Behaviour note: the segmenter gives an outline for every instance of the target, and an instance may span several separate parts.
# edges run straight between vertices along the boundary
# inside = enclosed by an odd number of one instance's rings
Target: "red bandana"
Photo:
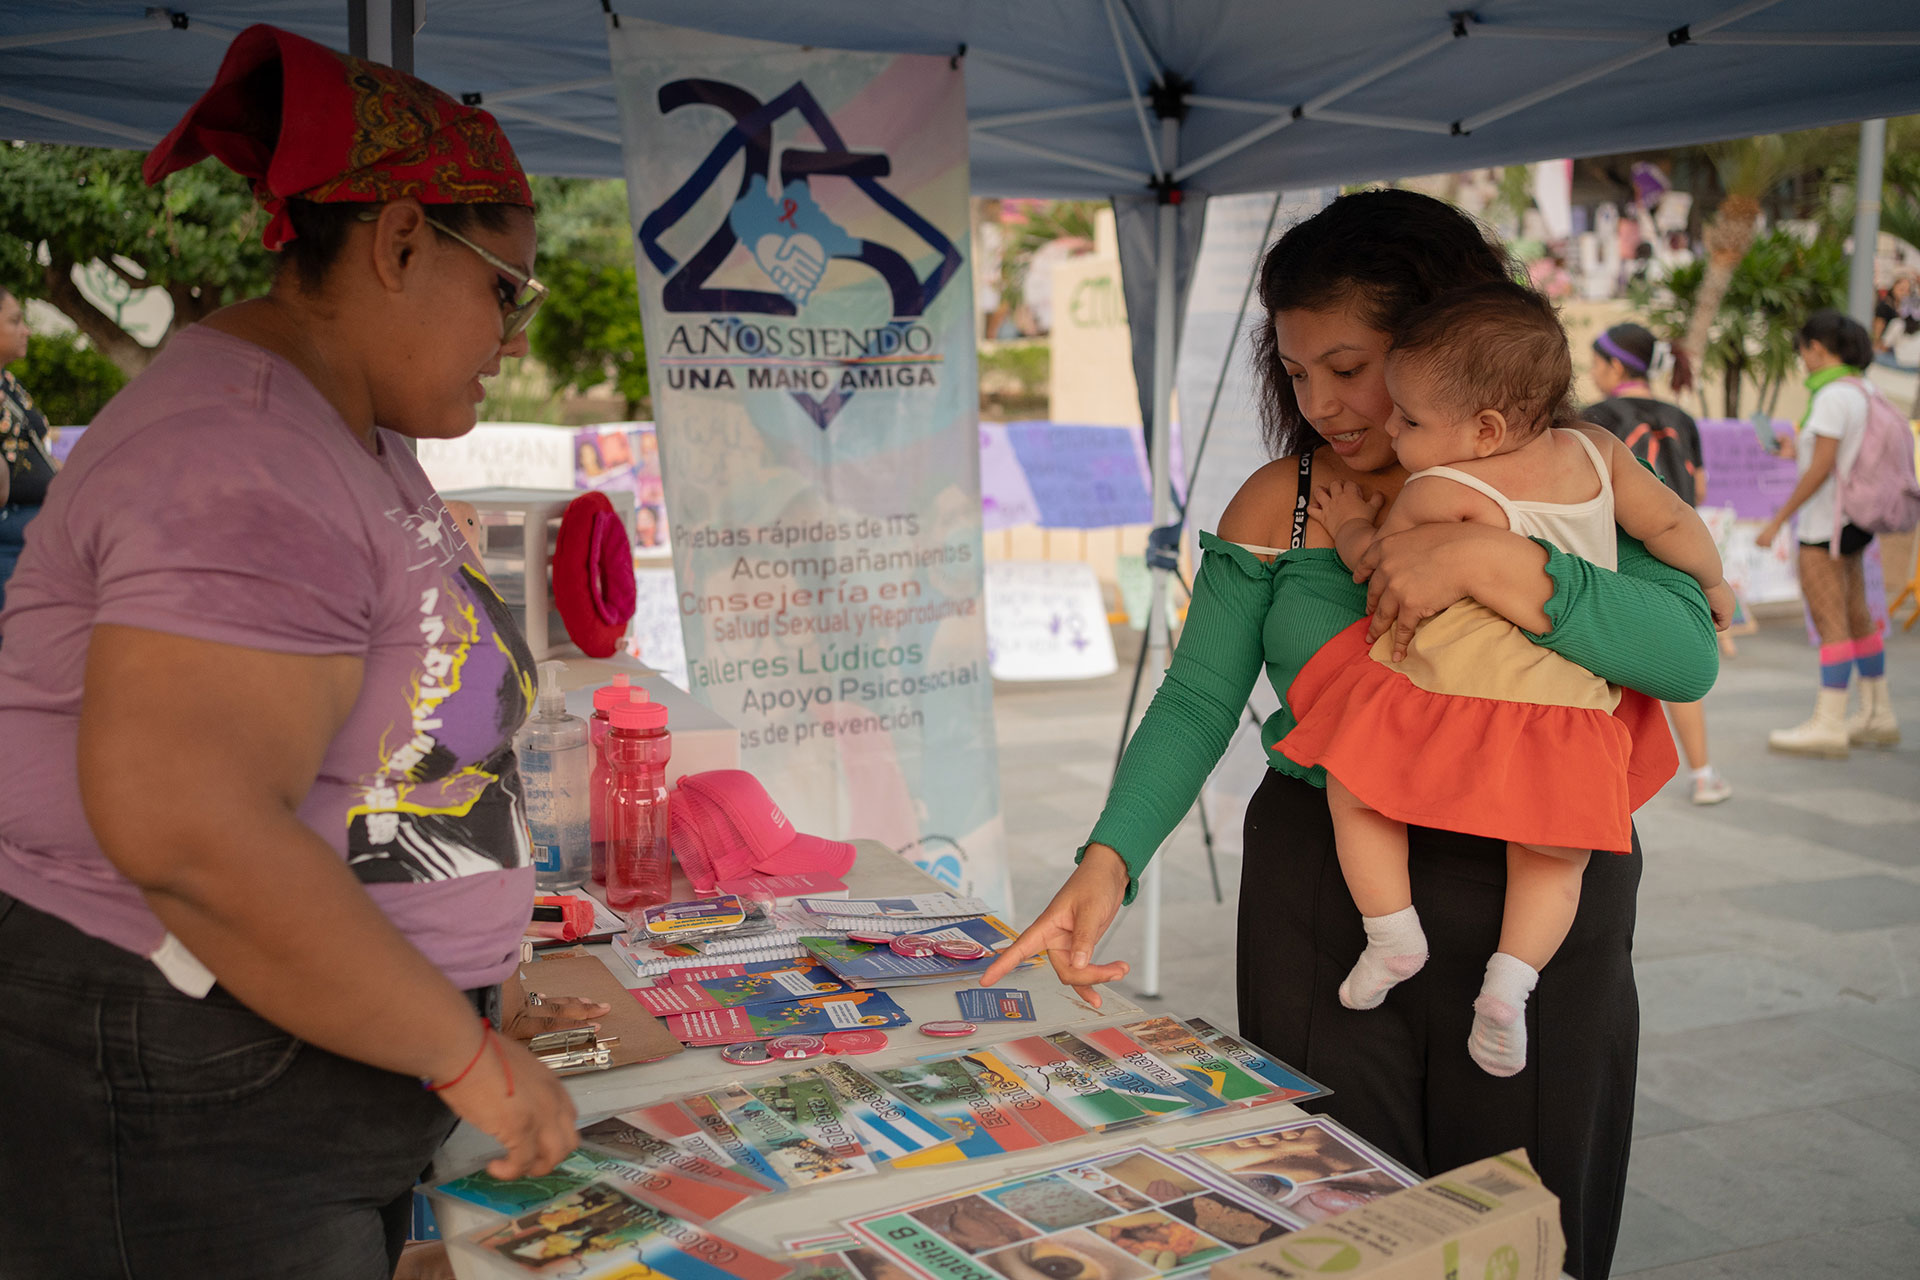
[[[262,241],[275,251],[296,236],[285,210],[285,198],[296,196],[317,203],[347,202],[382,203],[409,196],[427,204],[501,203],[533,207],[532,191],[507,139],[490,113],[463,105],[424,82],[383,65],[344,55],[271,25],[259,24],[242,31],[232,42],[214,83],[146,159],[143,172],[149,185],[210,155],[251,181],[257,200],[272,217]]]

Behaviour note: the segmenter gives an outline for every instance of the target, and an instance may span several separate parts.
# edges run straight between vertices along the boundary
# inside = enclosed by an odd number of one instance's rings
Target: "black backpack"
[[[1610,431],[1653,469],[1658,478],[1690,505],[1696,505],[1699,443],[1698,429],[1692,418],[1674,405],[1641,396],[1610,399],[1587,409],[1583,419]]]

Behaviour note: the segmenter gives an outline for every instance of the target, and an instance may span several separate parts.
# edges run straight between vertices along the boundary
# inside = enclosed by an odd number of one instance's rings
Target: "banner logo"
[[[639,221],[639,247],[664,280],[661,303],[677,322],[660,357],[670,389],[693,391],[784,390],[823,431],[860,389],[935,387],[941,362],[936,336],[920,320],[964,264],[963,252],[939,228],[882,184],[893,168],[885,152],[851,151],[803,81],[764,102],[741,86],[717,80],[683,79],[662,85],[657,98],[661,116],[694,105],[720,109],[734,121],[680,185]],[[805,314],[834,261],[857,263],[884,283],[889,304],[885,315]],[[661,240],[693,214],[737,155],[744,159],[740,184],[724,217],[715,219],[703,244],[683,261],[666,250]],[[877,217],[861,219],[886,238],[856,237],[823,211],[814,183],[844,183],[861,193]],[[785,147],[774,162],[773,126],[795,113],[820,142],[819,148]],[[743,247],[769,288],[714,285],[713,280]],[[913,262],[932,258],[923,274]],[[865,299],[867,291],[836,290]]]

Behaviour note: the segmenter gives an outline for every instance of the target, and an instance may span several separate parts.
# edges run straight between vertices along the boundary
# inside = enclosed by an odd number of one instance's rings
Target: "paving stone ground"
[[[1628,1206],[1614,1274],[1662,1280],[1920,1276],[1920,629],[1890,638],[1889,671],[1908,743],[1895,751],[1858,753],[1844,763],[1792,759],[1765,750],[1766,730],[1800,722],[1812,708],[1815,664],[1800,621],[1785,618],[1741,640],[1707,703],[1715,762],[1736,788],[1731,801],[1696,809],[1678,779],[1637,816],[1647,857],[1634,953],[1644,1022]],[[1046,902],[1098,812],[1113,763],[1136,639],[1121,629],[1122,674],[1093,682],[996,686],[1002,791],[1021,920]],[[1225,852],[1216,859],[1226,905],[1214,902],[1199,825],[1191,814],[1165,849],[1164,952],[1160,998],[1143,1004],[1233,1024],[1233,907],[1241,859]],[[1139,960],[1143,913],[1134,908],[1116,926],[1108,952]]]

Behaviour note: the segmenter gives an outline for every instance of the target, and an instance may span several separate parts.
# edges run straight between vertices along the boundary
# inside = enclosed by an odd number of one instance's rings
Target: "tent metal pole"
[[[1322,109],[1308,113],[1306,119],[1370,128],[1396,130],[1444,135],[1451,135],[1453,131],[1451,122],[1436,121],[1398,116],[1345,112],[1334,109]]]
[[[97,131],[105,135],[125,139],[145,148],[150,148],[160,140],[161,135],[132,128],[97,118],[0,94],[0,107]]]
[[[1398,54],[1379,65],[1356,75],[1277,117],[1262,124],[1187,164],[1172,170],[1175,182],[1184,182],[1195,174],[1259,142],[1303,117],[1309,117],[1340,99],[1452,43],[1458,36],[1450,26],[1447,31]]]
[[[1104,0],[1104,7],[1115,48],[1142,135],[1150,171],[1157,175],[1170,169],[1172,165],[1162,165],[1151,127],[1147,119],[1143,96],[1136,86],[1131,60],[1126,51],[1125,42],[1114,9],[1114,0]]]
[[[490,110],[498,103],[505,103],[543,96],[608,87],[614,83],[611,76],[600,76],[569,81],[487,92],[483,96],[483,105]]]
[[[1130,96],[1104,101],[979,117],[968,122],[971,130],[993,129],[1115,112],[1132,108],[1138,100]]]
[[[1005,136],[990,130],[970,131],[971,140],[989,142],[1063,165],[1096,173],[1141,187],[1150,186],[1154,175],[1143,171],[1135,171],[1078,156],[1053,148]]]
[[[1120,0],[1119,12],[1143,57],[1146,62],[1152,79],[1157,81],[1165,78],[1165,69],[1158,55],[1146,38],[1128,0]]]
[[[1920,45],[1920,30],[1879,32],[1717,32],[1695,39],[1694,43],[1711,46],[1835,46],[1844,47],[1865,46]]]
[[[410,74],[414,71],[415,0],[347,0],[349,53]]]
[[[545,128],[578,135],[617,146],[621,145],[621,136],[616,133],[507,104],[497,105],[489,101],[484,103],[487,109],[499,118],[519,120]]]
[[[1858,171],[1855,187],[1855,217],[1853,227],[1853,250],[1850,263],[1848,303],[1848,313],[1871,333],[1875,300],[1874,266],[1877,250],[1882,199],[1887,123],[1884,118],[1862,122],[1859,144]]]
[[[1460,121],[1459,132],[1471,133],[1489,124],[1558,96],[1631,65],[1702,37],[1725,26],[1777,5],[1781,0],[1748,0],[1748,2],[1703,21],[1681,28],[1685,38],[1677,38],[1679,33],[1662,35],[1633,50],[1615,57],[1557,83],[1521,96]]]
[[[1176,263],[1178,251],[1178,204],[1164,193],[1157,208],[1152,421],[1152,435],[1149,449],[1154,526],[1158,529],[1172,523],[1175,515],[1171,487],[1170,437],[1177,312]],[[1162,859],[1156,856],[1142,876],[1141,895],[1144,900],[1144,945],[1140,994],[1156,999],[1161,991]],[[1148,688],[1147,705],[1163,679],[1168,660],[1169,634],[1166,613],[1169,571],[1156,567],[1152,575],[1146,645]],[[1180,121],[1169,115],[1160,120],[1160,151],[1170,166],[1177,161]]]
[[[171,25],[169,15],[163,11],[154,11],[151,16],[133,21],[101,26],[69,28],[0,38],[0,51],[24,48],[37,48],[59,43],[140,33],[156,29],[166,29]]]

